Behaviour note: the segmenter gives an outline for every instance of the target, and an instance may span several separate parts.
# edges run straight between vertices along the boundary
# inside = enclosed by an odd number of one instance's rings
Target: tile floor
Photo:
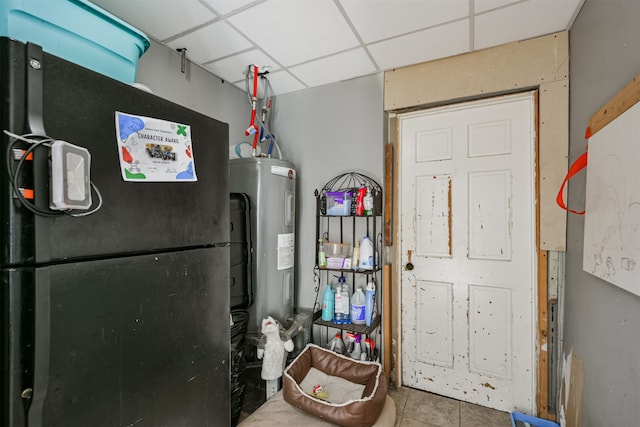
[[[507,427],[511,426],[509,413],[495,410],[437,395],[405,387],[398,391],[391,385],[389,393],[396,403],[396,427]]]
[[[496,410],[405,387],[397,391],[395,387],[391,384],[389,394],[396,402],[396,427],[510,427],[511,423],[509,413]],[[245,372],[249,378],[245,392],[244,402],[240,416],[240,422],[254,411],[264,402],[266,393],[264,382],[259,379],[259,368],[248,368]]]

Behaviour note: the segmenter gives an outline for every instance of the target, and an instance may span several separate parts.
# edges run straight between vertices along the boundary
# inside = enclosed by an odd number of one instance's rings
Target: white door
[[[401,232],[401,261],[404,268],[401,274],[402,384],[408,386],[497,409],[533,412],[535,405],[535,285],[537,280],[535,194],[535,92],[530,92],[399,115],[400,144]]]

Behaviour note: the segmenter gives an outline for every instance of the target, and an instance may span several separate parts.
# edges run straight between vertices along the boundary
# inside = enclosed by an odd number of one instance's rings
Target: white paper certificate
[[[124,181],[152,182],[166,182],[197,181],[191,138],[191,129],[189,125],[163,120],[119,112],[116,112],[115,121],[121,172]]]

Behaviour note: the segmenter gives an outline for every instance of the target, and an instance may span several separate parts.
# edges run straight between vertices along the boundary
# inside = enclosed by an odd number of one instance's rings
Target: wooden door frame
[[[549,386],[548,381],[548,362],[547,353],[548,318],[547,307],[548,285],[547,257],[548,251],[540,249],[540,180],[539,131],[540,127],[539,118],[539,88],[534,88],[521,91],[522,93],[533,92],[534,111],[533,116],[533,128],[535,133],[534,146],[535,196],[535,216],[536,226],[535,247],[531,249],[537,253],[537,286],[536,299],[534,303],[537,308],[535,342],[536,353],[535,358],[536,373],[534,375],[536,394],[535,398],[537,415],[546,418],[553,417],[549,414],[548,401]],[[400,203],[400,175],[399,160],[401,153],[398,115],[413,111],[426,111],[430,108],[419,108],[393,112],[394,116],[389,118],[390,124],[389,129],[395,129],[390,136],[390,144],[396,154],[392,160],[393,170],[392,224],[395,247],[393,260],[395,260],[391,274],[398,285],[393,287],[392,301],[396,301],[393,305],[393,327],[396,345],[394,357],[395,361],[396,385],[402,388],[402,328],[401,303],[402,273],[401,232],[399,220],[401,214]],[[503,95],[505,94],[492,94],[494,95],[465,100],[463,102],[479,100]],[[453,101],[450,105],[459,104]]]
[[[472,99],[492,94],[502,94],[515,89],[539,89],[538,132],[539,150],[537,154],[539,169],[538,181],[540,197],[538,206],[540,210],[540,247],[545,254],[539,257],[539,281],[548,274],[546,265],[547,251],[566,251],[566,212],[555,204],[555,198],[568,169],[569,127],[569,34],[567,30],[544,36],[474,51],[455,56],[386,71],[384,77],[384,109],[390,116],[388,139],[398,153],[395,113],[450,103],[456,100]],[[398,286],[393,285],[393,315],[396,349],[396,366],[400,363],[399,357]],[[394,203],[393,207],[394,235],[397,246],[398,199],[397,156],[394,156]],[[548,412],[548,381],[545,390],[538,390],[536,399],[538,415],[544,417]],[[547,349],[540,342],[537,351],[541,356],[537,359],[547,361]],[[394,260],[393,279],[397,280],[399,265]],[[538,366],[538,376],[547,374],[547,370]],[[546,343],[546,329],[538,331]],[[544,382],[538,381],[538,387],[543,386]],[[390,257],[394,250],[390,248]]]

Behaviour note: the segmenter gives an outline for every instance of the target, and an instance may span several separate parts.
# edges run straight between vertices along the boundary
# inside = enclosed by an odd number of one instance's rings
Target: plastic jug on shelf
[[[360,248],[360,256],[359,269],[370,270],[374,268],[373,243],[368,236],[364,236],[361,243]]]
[[[353,324],[364,325],[365,323],[365,295],[361,287],[358,287],[351,298],[351,321]]]

